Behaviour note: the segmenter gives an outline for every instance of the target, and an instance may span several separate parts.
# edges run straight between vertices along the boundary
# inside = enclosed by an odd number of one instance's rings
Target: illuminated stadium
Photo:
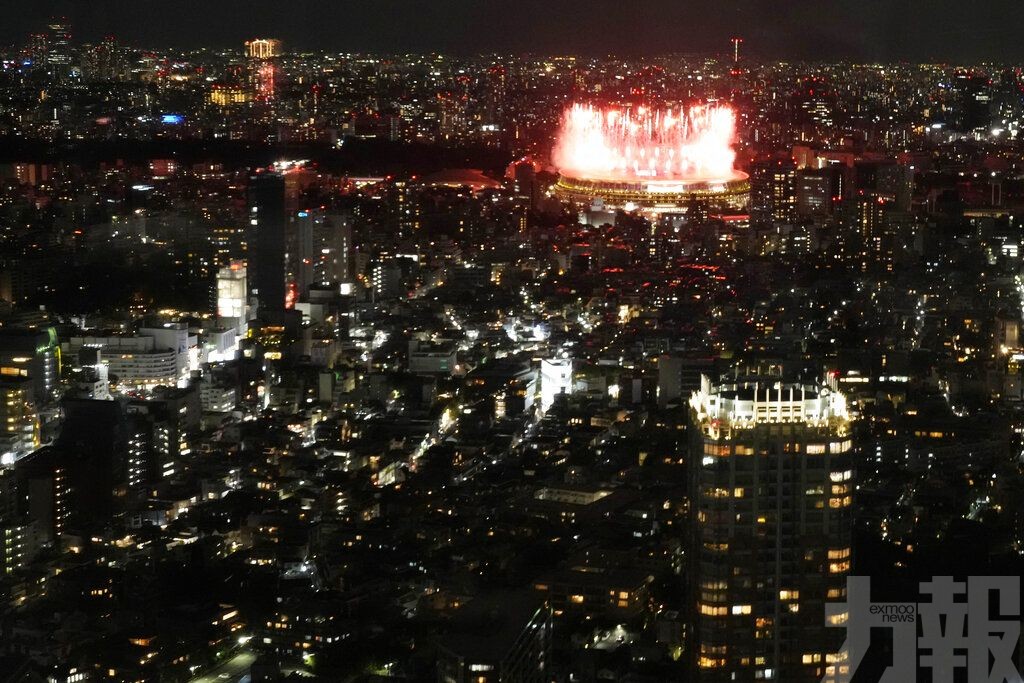
[[[733,213],[745,210],[749,200],[749,176],[734,169],[735,112],[729,107],[706,105],[683,110],[639,108],[631,109],[599,108],[589,105],[577,104],[565,110],[552,159],[561,176],[554,188],[557,197],[582,204],[601,199],[607,207],[663,213],[683,213],[693,201],[704,202],[711,212]]]

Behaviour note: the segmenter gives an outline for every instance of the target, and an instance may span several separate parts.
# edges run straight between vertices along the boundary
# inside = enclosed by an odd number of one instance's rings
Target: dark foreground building
[[[439,683],[539,683],[550,680],[552,624],[552,611],[550,605],[529,592],[511,595],[506,594],[479,598],[470,603],[459,617],[452,632],[446,635],[440,642],[437,667]]]

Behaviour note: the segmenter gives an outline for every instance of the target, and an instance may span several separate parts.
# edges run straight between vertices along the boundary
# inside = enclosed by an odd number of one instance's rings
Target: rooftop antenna
[[[734,50],[734,64],[738,65],[739,61],[739,52],[741,43],[743,43],[743,38],[735,37],[731,39]]]

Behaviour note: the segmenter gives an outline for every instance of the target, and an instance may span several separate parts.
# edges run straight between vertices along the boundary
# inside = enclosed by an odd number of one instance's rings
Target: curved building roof
[[[429,186],[458,188],[459,187],[468,187],[475,192],[487,189],[496,189],[502,186],[500,182],[484,174],[480,169],[446,169],[423,177],[420,182],[424,185]]]

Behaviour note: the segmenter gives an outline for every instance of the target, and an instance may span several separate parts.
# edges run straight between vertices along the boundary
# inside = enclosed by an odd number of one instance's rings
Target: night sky
[[[731,35],[743,35],[748,53],[762,59],[865,59],[935,61],[1024,61],[1024,2],[1018,0],[609,0],[168,0],[0,0],[0,43],[20,44],[28,32],[38,31],[55,12],[69,16],[76,40],[88,41],[109,33],[129,44],[144,46],[233,46],[254,35],[281,37],[290,48],[325,49],[335,51],[528,52],[639,55],[672,52],[726,52]]]

